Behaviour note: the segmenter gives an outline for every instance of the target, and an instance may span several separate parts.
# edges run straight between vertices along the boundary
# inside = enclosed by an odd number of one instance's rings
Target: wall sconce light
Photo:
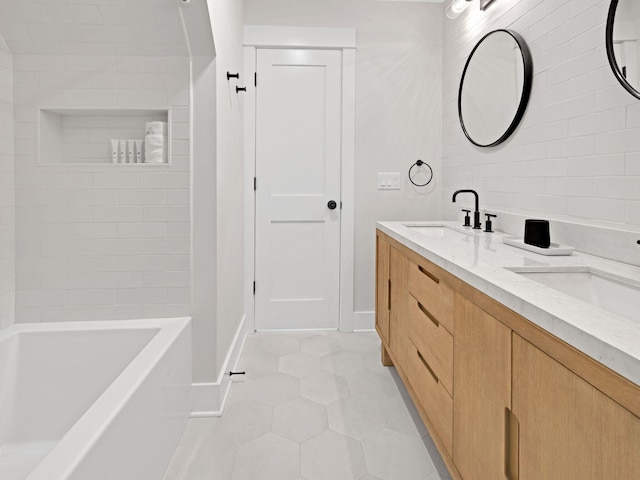
[[[454,19],[463,11],[464,11],[472,0],[452,0],[448,6],[446,10],[446,16],[450,19]]]

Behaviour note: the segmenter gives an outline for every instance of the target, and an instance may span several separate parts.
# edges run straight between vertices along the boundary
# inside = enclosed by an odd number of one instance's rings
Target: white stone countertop
[[[520,275],[506,268],[544,269],[550,267],[562,267],[568,271],[579,271],[589,268],[605,272],[612,277],[623,277],[626,282],[640,287],[640,267],[575,251],[570,256],[546,256],[504,244],[501,237],[510,236],[501,232],[487,233],[461,226],[460,222],[435,221],[431,222],[378,222],[377,227],[392,238],[489,296],[638,385],[640,385],[640,303],[635,319],[622,317]],[[427,236],[411,226],[447,226],[440,236]]]

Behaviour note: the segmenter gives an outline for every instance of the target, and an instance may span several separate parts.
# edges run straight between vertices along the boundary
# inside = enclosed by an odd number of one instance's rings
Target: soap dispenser
[[[143,163],[143,147],[144,141],[142,140],[135,140],[135,153],[136,163]]]
[[[117,139],[111,139],[111,153],[112,163],[115,163],[114,164],[119,162],[119,140]]]
[[[119,163],[123,164],[128,162],[127,161],[127,151],[126,140],[120,139],[119,142]]]
[[[136,149],[135,140],[133,139],[129,139],[127,140],[128,152],[128,163],[136,163]]]

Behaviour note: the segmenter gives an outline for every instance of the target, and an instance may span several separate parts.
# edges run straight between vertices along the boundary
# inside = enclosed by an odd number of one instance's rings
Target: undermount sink
[[[464,227],[456,228],[452,226],[444,225],[434,225],[412,224],[407,223],[403,225],[427,237],[438,237],[442,238],[449,234],[453,234],[474,235],[480,231],[478,230],[474,231],[465,229]]]
[[[603,309],[614,314],[636,321],[640,321],[640,282],[603,271],[587,267],[552,267],[536,268],[516,267],[508,269],[522,276],[552,288],[573,297]]]

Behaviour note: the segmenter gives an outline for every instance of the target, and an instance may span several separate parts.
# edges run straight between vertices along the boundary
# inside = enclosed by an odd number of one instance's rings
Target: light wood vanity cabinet
[[[395,365],[453,477],[465,480],[601,480],[607,478],[640,479],[640,388],[414,252],[378,230],[376,326],[383,342],[383,362]]]
[[[451,452],[453,443],[453,297],[453,290],[446,280],[447,273],[378,231],[377,244],[377,304],[383,308],[376,313],[376,327],[383,341],[382,362],[386,365],[394,364],[411,393],[434,438],[446,452]],[[388,322],[389,335],[385,335],[385,326]]]
[[[538,348],[514,333],[513,338],[513,362],[512,411],[519,424],[519,445],[513,445],[520,450],[519,467],[519,480],[552,479],[640,479],[640,419],[615,401]]]
[[[389,264],[389,242],[386,236],[379,234],[376,238],[376,329],[384,343],[389,344],[389,315],[391,306],[390,303],[390,287]],[[383,357],[383,364],[387,364]]]
[[[391,288],[390,297],[390,328],[389,341],[390,349],[396,353],[396,361],[402,364],[406,360],[408,345],[408,332],[409,326],[406,321],[408,304],[407,300],[408,296],[407,271],[408,267],[408,259],[394,246],[389,246],[389,275]]]
[[[407,346],[407,331],[408,325],[402,320],[406,315],[408,289],[407,284],[407,261],[404,255],[395,246],[391,246],[389,240],[384,236],[377,236],[376,295],[376,329],[385,344],[404,357]],[[382,350],[382,364],[387,365],[392,365],[393,361],[389,358],[387,349]]]
[[[456,296],[454,389],[455,393],[454,414],[454,439],[453,460],[461,476],[466,480],[503,479],[505,470],[505,422],[506,408],[510,407],[511,393],[511,330],[494,317],[458,293]]]

